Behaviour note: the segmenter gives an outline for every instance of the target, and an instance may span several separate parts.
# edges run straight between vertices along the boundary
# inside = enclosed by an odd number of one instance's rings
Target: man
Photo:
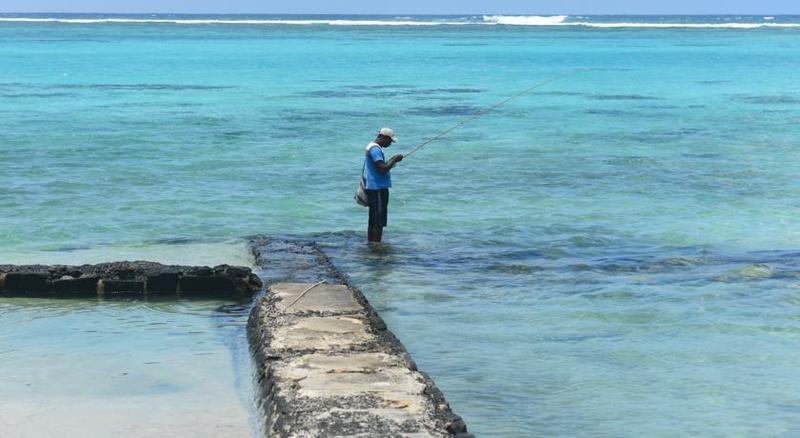
[[[386,162],[383,149],[389,147],[392,143],[397,142],[397,138],[392,128],[382,128],[379,132],[377,138],[367,146],[365,162],[366,192],[369,202],[368,242],[381,242],[383,229],[387,224],[389,192],[391,185],[391,179],[390,170],[399,162],[403,160],[403,155],[399,154],[395,155]]]

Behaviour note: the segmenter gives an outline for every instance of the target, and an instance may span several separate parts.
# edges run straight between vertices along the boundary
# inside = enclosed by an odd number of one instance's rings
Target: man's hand
[[[402,161],[404,157],[401,153],[393,156],[385,163],[382,161],[377,161],[376,163],[378,170],[382,173],[386,173],[392,168],[393,168],[396,163]]]

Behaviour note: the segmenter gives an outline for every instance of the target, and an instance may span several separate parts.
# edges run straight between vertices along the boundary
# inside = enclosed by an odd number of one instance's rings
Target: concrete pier
[[[453,412],[430,378],[417,370],[413,361],[405,350],[355,291],[344,285],[300,283],[278,283],[270,287],[268,295],[255,307],[250,319],[250,335],[260,372],[261,408],[265,415],[267,436],[362,436],[467,437],[466,426]]]
[[[314,243],[291,242],[263,239],[252,243],[258,262],[267,270],[278,275],[281,280],[303,278],[305,281],[281,281],[271,284],[266,295],[255,305],[248,324],[249,336],[256,361],[261,405],[266,435],[272,437],[326,437],[330,436],[407,437],[471,437],[462,419],[453,413],[449,405],[430,377],[419,370],[403,346],[390,331],[360,291],[349,284]],[[289,264],[299,269],[288,269]]]

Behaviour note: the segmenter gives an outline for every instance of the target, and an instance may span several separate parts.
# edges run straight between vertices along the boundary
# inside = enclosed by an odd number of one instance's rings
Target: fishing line
[[[296,298],[289,304],[284,308],[287,309],[292,306],[296,303],[308,293],[308,292],[326,282],[327,281],[323,280],[319,282],[314,284],[306,289]]]
[[[554,77],[538,83],[503,100],[458,123],[450,128],[437,134],[433,137],[415,147],[411,151],[404,155],[404,158],[406,158],[425,146],[458,128],[486,114],[507,103],[532,91],[556,81],[564,77],[579,71],[588,70],[586,69],[576,69],[578,70]]]

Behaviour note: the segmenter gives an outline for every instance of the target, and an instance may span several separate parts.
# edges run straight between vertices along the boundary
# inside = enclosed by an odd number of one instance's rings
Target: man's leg
[[[368,241],[371,242],[380,242],[382,237],[382,227],[375,227],[371,225],[368,228]]]
[[[366,190],[369,203],[368,233],[368,242],[381,242],[380,214],[381,202],[380,190]]]
[[[378,241],[382,241],[382,235],[384,227],[388,224],[388,211],[389,189],[381,189],[379,192],[378,204],[380,207],[378,218],[378,224],[381,225],[377,227],[377,233]]]

